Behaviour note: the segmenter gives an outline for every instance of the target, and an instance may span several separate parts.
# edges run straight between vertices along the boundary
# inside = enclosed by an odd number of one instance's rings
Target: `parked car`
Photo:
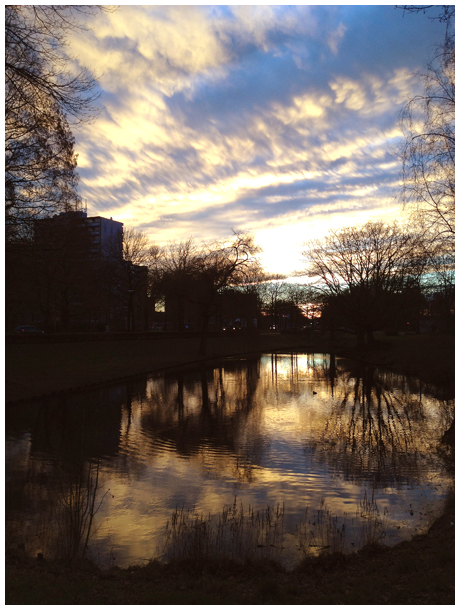
[[[44,331],[41,330],[31,325],[21,325],[16,327],[15,332],[19,334],[44,334]]]

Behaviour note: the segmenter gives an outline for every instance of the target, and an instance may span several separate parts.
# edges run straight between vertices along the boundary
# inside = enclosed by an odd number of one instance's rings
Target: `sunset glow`
[[[381,219],[392,220],[401,216],[401,206],[398,200],[401,166],[395,155],[400,136],[398,124],[402,105],[417,92],[417,71],[422,69],[435,44],[442,40],[442,25],[421,15],[406,15],[392,6],[184,6],[120,6],[116,12],[92,17],[87,33],[78,32],[70,42],[76,61],[93,69],[102,91],[103,110],[95,122],[75,133],[81,196],[87,202],[89,214],[111,217],[145,232],[159,245],[186,239],[211,240],[228,237],[234,229],[253,233],[264,252],[261,259],[268,271],[288,274],[302,267],[302,245],[307,239],[324,235],[329,228]]]

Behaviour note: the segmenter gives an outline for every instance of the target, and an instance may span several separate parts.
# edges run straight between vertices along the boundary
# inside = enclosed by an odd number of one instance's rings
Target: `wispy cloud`
[[[101,15],[90,24],[93,30],[72,40],[72,47],[80,62],[95,69],[103,93],[104,111],[93,125],[76,134],[82,192],[90,213],[100,213],[145,230],[159,243],[187,238],[211,239],[227,236],[233,228],[252,231],[267,250],[266,259],[278,271],[298,267],[302,242],[333,224],[396,215],[399,171],[397,160],[390,154],[399,136],[398,121],[401,105],[413,94],[418,81],[413,76],[442,32],[440,25],[425,19],[409,19],[391,7],[249,6],[122,6],[116,13]],[[279,255],[281,243],[289,253],[284,259]]]

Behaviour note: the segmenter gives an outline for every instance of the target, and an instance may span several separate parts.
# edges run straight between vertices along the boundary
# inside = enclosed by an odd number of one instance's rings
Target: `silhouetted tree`
[[[423,92],[409,100],[403,110],[401,118],[401,127],[404,137],[400,152],[403,179],[402,198],[404,203],[418,220],[422,222],[425,231],[438,240],[448,241],[453,248],[455,229],[455,41],[454,28],[455,6],[439,6],[440,11],[436,17],[431,17],[446,23],[446,33],[444,43],[438,48],[434,57],[428,64],[425,71],[418,74],[419,80],[423,88]],[[404,6],[404,11],[415,12],[426,11],[433,5],[425,7]]]
[[[95,78],[85,69],[75,74],[71,65],[73,58],[69,55],[67,37],[70,32],[83,29],[79,16],[107,9],[91,6],[68,6],[6,5],[5,10],[5,172],[6,236],[8,241],[22,238],[28,233],[35,218],[70,209],[78,201],[76,163],[71,125],[92,119],[96,112],[95,103],[100,94],[95,89]]]
[[[348,227],[330,231],[325,238],[308,242],[304,255],[308,264],[307,273],[310,277],[317,279],[317,288],[335,312],[339,312],[343,320],[354,329],[361,344],[366,332],[369,340],[373,340],[373,331],[383,328],[392,318],[402,303],[402,297],[409,288],[419,285],[421,276],[427,264],[427,260],[423,242],[420,236],[402,228],[396,223],[388,226],[382,222],[368,222],[364,226]]]
[[[438,243],[438,247],[431,253],[429,261],[429,272],[424,283],[424,291],[426,306],[426,315],[430,318],[433,329],[438,328],[449,332],[454,331],[455,299],[455,259],[454,254],[450,249],[446,252],[442,245]],[[439,328],[436,322],[440,323]]]
[[[288,283],[286,287],[285,306],[289,312],[290,328],[295,328],[304,324],[315,311],[317,307],[315,303],[315,297],[314,292],[310,286],[293,283]]]
[[[120,258],[120,245],[118,241],[118,237],[114,236],[109,246],[109,255],[107,259],[107,269],[108,288],[127,311],[127,330],[133,331],[136,327],[141,327],[147,330],[149,325],[149,319],[148,298],[149,290],[153,290],[154,281],[151,276],[158,274],[158,262],[160,255],[160,248],[152,243],[146,233],[126,226],[123,230]]]
[[[279,324],[278,316],[280,304],[285,295],[286,285],[284,281],[286,276],[279,274],[266,274],[259,283],[258,288],[263,309],[266,315],[268,315],[270,322],[270,327],[274,330],[278,328]]]
[[[451,27],[452,27],[455,15],[455,5],[397,5],[396,8],[402,9],[404,13],[419,13],[428,14],[429,19],[438,21],[446,24],[446,31],[449,32]],[[437,14],[435,15],[431,9],[435,9]]]
[[[257,254],[261,251],[255,244],[252,236],[236,232],[231,240],[204,245],[195,258],[195,268],[196,278],[200,287],[197,293],[197,300],[200,309],[201,327],[201,333],[200,354],[204,355],[206,351],[206,340],[210,319],[213,314],[219,292],[226,287],[245,283],[253,267],[260,267]]]
[[[268,273],[256,268],[248,274],[247,283],[237,287],[236,289],[246,294],[253,294],[257,299],[257,304],[259,311],[259,317],[262,317],[263,323],[274,328],[291,328],[301,325],[305,322],[304,316],[312,311],[313,292],[309,286],[286,281],[286,275]]]
[[[189,300],[193,287],[194,279],[196,271],[195,266],[195,261],[197,254],[197,246],[191,237],[188,240],[177,243],[170,243],[164,250],[164,255],[161,262],[161,281],[162,291],[165,296],[165,301],[167,322],[172,323],[180,331],[185,330],[187,298]]]
[[[172,311],[178,330],[185,330],[187,308],[194,310],[194,317],[199,319],[201,334],[200,354],[205,353],[207,335],[211,318],[216,312],[218,297],[222,290],[229,286],[241,285],[247,282],[255,268],[261,268],[257,256],[259,250],[251,236],[235,232],[233,238],[222,242],[205,243],[198,246],[192,239],[176,244],[170,244],[165,250],[162,265],[163,288],[166,300],[166,313]]]

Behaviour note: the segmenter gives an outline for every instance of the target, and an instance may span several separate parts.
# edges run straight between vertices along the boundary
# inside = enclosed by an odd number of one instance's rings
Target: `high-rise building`
[[[122,251],[123,227],[123,223],[99,216],[86,218],[86,224],[89,228],[92,242],[91,252],[101,258],[121,259],[123,254]]]
[[[82,210],[65,212],[46,218],[35,221],[35,243],[42,243],[56,244],[62,239],[68,239],[71,232],[74,236],[77,232],[86,242],[89,256],[99,259],[122,260],[123,223],[99,216],[87,217],[87,213]]]

